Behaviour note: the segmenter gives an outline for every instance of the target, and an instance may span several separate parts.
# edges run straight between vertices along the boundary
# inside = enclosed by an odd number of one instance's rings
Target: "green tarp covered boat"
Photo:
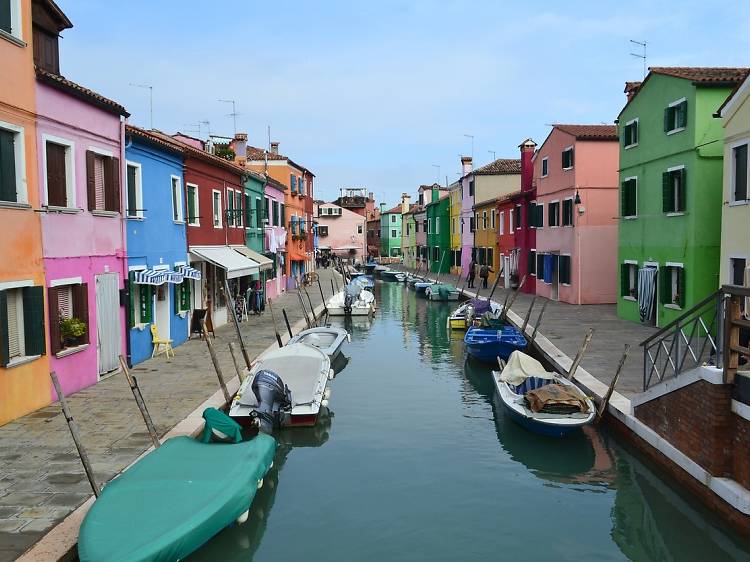
[[[205,443],[189,437],[177,437],[168,440],[107,485],[86,516],[79,532],[78,553],[81,562],[119,562],[174,561],[183,559],[241,516],[249,509],[260,483],[272,464],[276,449],[276,441],[270,435],[260,434],[250,441],[237,443]]]

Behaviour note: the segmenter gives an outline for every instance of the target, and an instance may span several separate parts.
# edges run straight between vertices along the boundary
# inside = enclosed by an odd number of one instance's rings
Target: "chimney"
[[[519,146],[521,153],[521,191],[530,191],[533,187],[533,164],[532,159],[535,152],[536,144],[532,139],[528,138]]]
[[[374,202],[374,193],[372,192],[368,192],[368,198],[369,200]]]
[[[432,185],[431,192],[431,198],[430,203],[433,203],[438,201],[440,196],[440,185],[436,183]]]
[[[411,197],[406,193],[402,193],[401,202],[401,213],[403,214],[408,212],[410,207],[410,203]]]
[[[626,82],[624,91],[626,94],[628,103],[638,91],[642,83],[638,81],[634,82]]]
[[[235,153],[234,162],[242,166],[246,165],[247,155],[247,133],[236,133],[232,142],[231,147]]]
[[[473,171],[473,158],[470,156],[461,156],[462,175],[465,176],[469,174]]]
[[[279,143],[278,141],[274,141],[270,143],[271,148],[270,150],[271,154],[278,155],[279,153]]]
[[[382,202],[380,204],[380,212],[381,214],[385,212],[385,204],[386,203]]]

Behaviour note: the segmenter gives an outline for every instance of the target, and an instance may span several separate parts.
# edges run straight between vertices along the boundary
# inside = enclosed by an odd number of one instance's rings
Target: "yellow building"
[[[454,275],[461,275],[462,242],[463,224],[461,220],[462,200],[462,185],[460,181],[449,186],[450,206],[450,224],[451,263],[450,273]]]
[[[493,283],[499,271],[500,265],[500,258],[497,249],[497,203],[498,197],[493,199],[486,200],[473,206],[475,230],[474,233],[474,246],[475,256],[478,266],[478,270],[482,265],[486,264],[490,266],[491,270],[489,274],[489,285]],[[479,270],[477,272],[477,282],[479,279]]]
[[[724,166],[723,177],[724,187],[722,216],[720,278],[718,283],[750,286],[750,236],[748,236],[748,224],[750,224],[750,78],[745,79],[723,104],[720,110],[724,132]]]

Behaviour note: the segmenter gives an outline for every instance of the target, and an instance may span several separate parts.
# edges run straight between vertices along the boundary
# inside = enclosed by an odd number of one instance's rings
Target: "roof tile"
[[[554,124],[553,127],[558,129],[573,136],[578,140],[618,140],[617,130],[615,125],[604,125],[600,124],[590,125],[562,124]]]
[[[83,99],[92,103],[109,112],[126,117],[130,116],[129,112],[120,104],[92,90],[78,84],[62,76],[43,69],[35,66],[36,75],[39,80],[57,88],[64,90],[72,95]]]
[[[473,175],[489,175],[512,174],[521,174],[521,159],[505,159],[501,158],[494,161],[473,171]]]

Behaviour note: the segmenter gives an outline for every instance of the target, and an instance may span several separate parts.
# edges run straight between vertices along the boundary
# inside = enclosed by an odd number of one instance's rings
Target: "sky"
[[[280,142],[280,151],[316,174],[315,198],[333,200],[341,187],[365,187],[390,206],[405,192],[414,195],[419,184],[457,180],[461,155],[473,155],[476,168],[498,157],[519,158],[518,145],[529,136],[541,145],[553,123],[613,123],[625,102],[624,82],[643,78],[642,60],[630,55],[643,49],[629,40],[646,41],[648,66],[750,66],[750,12],[702,1],[499,1],[347,1],[289,2],[168,0],[56,0],[75,26],[63,32],[60,44],[61,74],[123,104],[131,112],[130,123],[149,128],[149,91],[130,84],[153,85],[153,127],[168,132],[182,131],[198,136],[198,122],[209,121],[211,134],[232,135],[231,105],[217,100],[236,100],[237,131],[248,133],[250,145],[267,147],[269,125],[272,139]],[[209,134],[204,123],[199,136]]]

